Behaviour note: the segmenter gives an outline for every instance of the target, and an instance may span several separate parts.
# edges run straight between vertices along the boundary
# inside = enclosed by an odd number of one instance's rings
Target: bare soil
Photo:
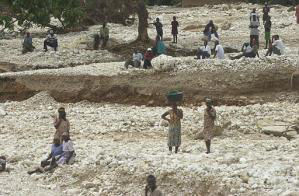
[[[116,76],[96,76],[84,75],[74,76],[70,75],[60,76],[40,74],[26,75],[17,75],[0,76],[0,101],[13,100],[21,101],[28,98],[41,91],[48,91],[58,102],[78,102],[84,100],[88,100],[94,102],[105,102],[127,104],[157,106],[162,106],[167,105],[165,98],[166,93],[172,90],[184,90],[184,104],[189,105],[200,105],[206,96],[210,96],[215,100],[217,105],[244,105],[274,101],[286,93],[291,93],[290,88],[290,76],[294,70],[276,70],[276,71],[264,73],[235,73],[197,72],[191,73],[179,72],[175,74],[172,72],[155,72],[140,74],[127,74]],[[297,87],[298,80],[294,80]]]

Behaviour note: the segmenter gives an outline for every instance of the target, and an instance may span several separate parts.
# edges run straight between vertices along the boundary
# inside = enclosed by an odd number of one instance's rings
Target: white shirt
[[[208,45],[206,46],[202,46],[200,49],[204,52],[208,52],[210,56],[211,54],[211,50],[209,46]]]
[[[71,140],[70,140],[66,142],[63,142],[63,152],[70,152],[74,151],[73,144]]]
[[[138,62],[142,61],[143,57],[144,56],[140,53],[133,53],[133,61],[140,61]]]
[[[284,54],[284,51],[285,47],[282,41],[280,40],[275,40],[273,44],[274,47],[275,45],[277,49],[278,48],[280,50],[281,54]]]
[[[252,51],[252,49],[250,45],[249,45],[246,47],[245,48],[244,52],[247,53],[253,52]]]
[[[222,46],[221,45],[217,45],[215,50],[216,50],[217,53],[216,56],[218,59],[224,59],[224,50]]]

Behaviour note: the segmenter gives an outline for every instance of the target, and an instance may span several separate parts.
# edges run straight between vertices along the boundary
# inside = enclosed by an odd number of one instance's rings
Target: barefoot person
[[[60,143],[62,143],[62,135],[65,133],[69,135],[70,125],[69,121],[66,119],[66,115],[65,108],[62,107],[58,109],[58,118],[56,117],[54,117],[54,126],[56,129],[55,135],[54,138],[58,138],[60,139]]]
[[[29,176],[30,175],[34,173],[43,173],[48,171],[52,171],[53,169],[57,167],[57,162],[61,157],[63,153],[63,149],[59,138],[54,138],[53,143],[51,147],[51,151],[47,158],[45,160],[41,161],[41,163],[40,167],[36,168],[37,169],[28,172]]]
[[[183,119],[183,112],[182,110],[177,108],[177,104],[176,102],[172,102],[172,109],[166,112],[162,115],[162,119],[163,119],[169,122],[168,141],[168,145],[170,153],[172,152],[172,148],[174,145],[175,149],[175,153],[177,153],[181,144],[181,119]],[[170,118],[167,118],[168,114]]]
[[[173,20],[171,24],[172,28],[173,42],[173,43],[177,43],[178,28],[179,24],[177,20],[176,21],[176,16],[173,16]]]
[[[212,106],[212,100],[210,99],[206,99],[206,105],[207,107],[204,112],[204,126],[203,133],[206,146],[207,150],[206,154],[210,153],[210,149],[212,136],[212,132],[214,128],[214,124],[216,117],[216,112],[214,108]]]
[[[156,180],[155,176],[151,175],[150,174],[147,178],[147,184],[145,188],[145,196],[163,196],[162,192],[161,191],[157,189]]]

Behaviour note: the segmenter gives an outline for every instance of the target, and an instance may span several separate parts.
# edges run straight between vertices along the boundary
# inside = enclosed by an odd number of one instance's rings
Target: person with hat
[[[207,98],[205,101],[206,105],[206,109],[204,111],[204,126],[203,133],[206,146],[207,150],[206,154],[207,153],[208,154],[210,153],[211,141],[213,134],[213,130],[215,125],[216,115],[216,111],[213,107],[212,104],[212,100]]]
[[[46,40],[44,42],[44,51],[46,52],[48,51],[47,46],[49,46],[53,48],[54,48],[55,51],[57,51],[58,43],[56,35],[55,35],[53,30],[50,30],[48,35],[47,36]]]
[[[168,138],[168,142],[169,152],[172,153],[172,148],[175,147],[175,153],[178,153],[179,148],[181,144],[181,121],[183,118],[183,113],[182,109],[178,109],[177,104],[177,103],[173,101],[172,103],[171,101],[172,109],[164,113],[161,117],[163,119],[167,121],[168,121],[169,125]],[[166,117],[169,116],[169,118]]]
[[[144,69],[152,68],[152,66],[151,62],[154,57],[154,55],[151,48],[148,48],[145,54],[144,55],[144,66],[143,64]]]
[[[60,139],[60,143],[62,143],[62,135],[65,133],[69,135],[70,125],[70,124],[66,116],[65,108],[62,107],[58,109],[58,117],[53,116],[54,120],[54,126],[56,129],[54,139],[55,137]]]
[[[147,181],[147,185],[145,187],[145,196],[163,196],[162,192],[161,191],[157,189],[156,181],[156,177],[152,175],[149,175],[146,180]]]

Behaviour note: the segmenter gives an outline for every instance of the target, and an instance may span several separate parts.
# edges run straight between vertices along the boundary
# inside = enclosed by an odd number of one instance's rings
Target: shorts
[[[271,32],[265,32],[265,40],[270,40],[271,38]]]

